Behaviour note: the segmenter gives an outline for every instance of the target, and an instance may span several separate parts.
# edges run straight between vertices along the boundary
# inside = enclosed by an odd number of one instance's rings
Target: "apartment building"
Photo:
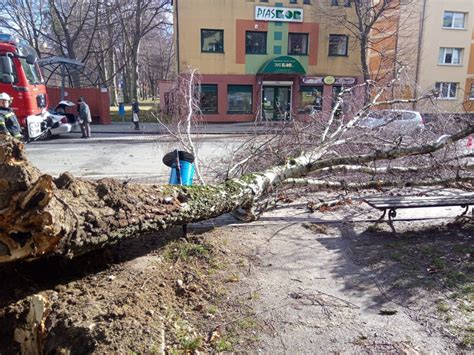
[[[316,112],[329,112],[334,102],[334,96],[343,88],[357,84],[361,81],[360,58],[358,44],[349,31],[332,23],[323,13],[326,7],[350,7],[352,2],[345,0],[173,0],[177,66],[180,75],[185,75],[190,68],[198,68],[201,75],[200,92],[200,106],[205,122],[232,122],[253,121],[257,119],[281,120]]]
[[[474,0],[417,0],[403,2],[396,17],[397,35],[388,43],[384,43],[387,50],[386,62],[407,64],[407,70],[404,77],[404,82],[410,89],[405,91],[408,97],[418,97],[434,88],[439,94],[433,103],[424,101],[412,104],[411,108],[427,113],[465,113],[474,112]],[[381,61],[381,56],[374,50],[370,55],[371,69],[375,72]],[[390,66],[385,65],[385,69],[393,72],[394,68],[388,69]]]

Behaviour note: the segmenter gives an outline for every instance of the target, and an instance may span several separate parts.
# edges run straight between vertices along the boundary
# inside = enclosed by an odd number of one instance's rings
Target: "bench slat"
[[[364,201],[373,207],[378,209],[401,208],[431,207],[453,206],[470,205],[474,205],[474,194],[459,194],[461,195],[439,196],[370,196],[364,199]]]

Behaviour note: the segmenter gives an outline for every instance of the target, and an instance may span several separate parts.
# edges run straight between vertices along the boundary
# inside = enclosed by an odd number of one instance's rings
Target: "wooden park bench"
[[[470,206],[474,205],[474,193],[465,193],[465,194],[438,196],[415,196],[411,195],[399,196],[370,196],[362,199],[371,206],[384,212],[379,221],[383,220],[388,209],[389,222],[391,223],[392,219],[396,217],[396,210],[398,209],[430,207],[436,207],[459,206],[465,209],[463,213],[456,218],[466,215]]]

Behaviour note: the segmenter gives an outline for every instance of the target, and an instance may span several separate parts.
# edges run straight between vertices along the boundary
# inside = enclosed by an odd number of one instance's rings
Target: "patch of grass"
[[[446,274],[446,285],[449,287],[455,287],[462,283],[466,282],[467,280],[467,276],[461,271],[451,271]]]
[[[459,305],[459,308],[464,311],[468,313],[471,313],[473,309],[472,310],[472,305],[467,301],[461,301]],[[474,325],[473,328],[474,330]]]
[[[463,244],[458,244],[454,246],[453,247],[453,251],[457,253],[464,254],[468,254],[473,252],[473,248],[471,246]]]
[[[230,341],[227,337],[223,337],[216,342],[214,346],[214,349],[218,352],[232,351],[233,348],[232,341]]]
[[[249,300],[259,300],[261,298],[261,294],[260,293],[256,291],[252,291],[252,293],[251,291],[248,297]]]
[[[447,303],[443,300],[438,300],[436,303],[438,312],[444,313],[448,312],[451,308],[448,303]]]
[[[399,262],[402,260],[402,254],[399,252],[395,252],[390,255],[390,256],[392,260]]]
[[[174,323],[174,327],[176,339],[179,347],[179,353],[186,352],[184,353],[191,352],[195,351],[201,347],[203,343],[203,339],[199,336],[195,334],[188,322],[178,317],[178,318]]]
[[[201,337],[197,337],[191,338],[184,337],[179,339],[180,345],[182,350],[187,351],[195,351],[201,347],[202,343],[202,339]]]
[[[208,313],[213,315],[217,314],[218,310],[218,307],[214,305],[210,305],[207,310]]]
[[[206,261],[210,261],[210,248],[206,245],[185,241],[186,242],[180,241],[174,242],[168,244],[163,254],[165,259],[172,261],[178,261],[178,260],[186,262],[193,258],[205,259]]]
[[[420,246],[420,251],[424,254],[429,257],[434,257],[438,255],[438,251],[436,247],[430,245]]]
[[[437,269],[444,269],[446,266],[445,262],[442,258],[436,257],[432,259],[432,265]]]
[[[236,323],[238,327],[244,330],[255,329],[257,326],[257,324],[254,319],[250,318],[241,318],[243,319],[239,319]]]
[[[470,347],[474,346],[474,333],[467,333],[469,334],[465,334],[461,342],[464,347]]]
[[[461,293],[464,295],[468,295],[471,301],[474,302],[474,283],[468,283],[470,284],[463,285],[461,288]]]
[[[153,116],[158,114],[159,106],[159,100],[157,101],[153,101],[139,102],[140,106],[140,122],[157,122],[156,118]],[[110,106],[110,117],[113,122],[122,122],[122,117],[119,116],[119,110],[118,106]],[[125,104],[125,115],[123,119],[124,122],[132,122],[132,115],[131,104]]]

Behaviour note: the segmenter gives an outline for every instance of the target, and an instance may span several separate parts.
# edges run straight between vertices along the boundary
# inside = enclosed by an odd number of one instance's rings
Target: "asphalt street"
[[[25,145],[27,154],[30,161],[43,172],[56,176],[67,170],[75,176],[96,179],[108,177],[145,183],[164,183],[168,181],[170,169],[162,163],[162,159],[165,154],[179,147],[174,138],[164,134],[155,134],[149,131],[141,131],[136,133],[132,131],[124,132],[100,132],[93,127],[93,135],[91,139],[81,139],[79,134],[73,133],[54,137],[49,140],[32,142]],[[199,155],[208,167],[216,162],[227,157],[233,149],[246,139],[245,135],[221,133],[222,134],[202,134],[195,137],[195,144]]]

